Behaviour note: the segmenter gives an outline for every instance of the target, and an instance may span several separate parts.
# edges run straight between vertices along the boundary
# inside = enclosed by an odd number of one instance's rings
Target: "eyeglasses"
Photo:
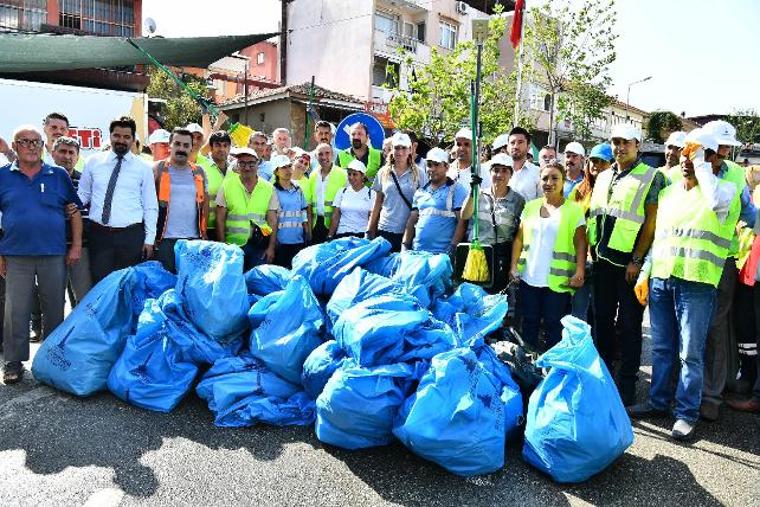
[[[43,146],[43,141],[38,139],[17,139],[15,142],[20,146],[26,148],[39,148]]]
[[[257,167],[258,163],[258,161],[239,161],[237,164],[239,168],[250,168],[252,169]]]

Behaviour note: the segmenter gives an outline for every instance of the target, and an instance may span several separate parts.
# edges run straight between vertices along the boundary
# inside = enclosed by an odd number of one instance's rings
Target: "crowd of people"
[[[736,129],[720,120],[688,133],[674,132],[666,143],[666,165],[655,169],[641,161],[641,133],[626,123],[614,128],[608,143],[597,144],[588,152],[578,141],[567,144],[561,157],[551,145],[540,149],[537,165],[532,162],[530,132],[518,126],[494,139],[476,173],[473,169],[473,133],[460,128],[449,147],[433,147],[422,156],[416,133],[402,130],[387,138],[383,150],[372,148],[365,124],[350,126],[350,148],[335,150],[332,124],[317,121],[313,133],[316,145],[312,152],[293,146],[288,129],[251,133],[247,146],[235,147],[228,131],[210,131],[195,123],[170,131],[156,129],[140,152],[134,120],[126,116],[110,122],[108,149],[83,159],[64,115],[52,112],[41,126],[18,126],[4,155],[10,160],[0,171],[0,210],[2,217],[0,268],[5,287],[3,342],[5,383],[19,382],[29,353],[31,315],[42,315],[42,338],[63,321],[65,290],[74,306],[92,286],[112,272],[154,258],[170,271],[176,271],[174,245],[181,239],[206,239],[240,246],[246,270],[266,262],[287,267],[304,247],[348,236],[385,238],[396,252],[411,250],[450,255],[458,273],[457,246],[473,238],[477,220],[480,242],[493,250],[491,292],[510,292],[516,305],[512,323],[531,347],[544,351],[561,340],[561,318],[568,313],[591,323],[597,349],[616,380],[621,399],[633,418],[674,414],[673,439],[690,438],[699,419],[717,420],[728,388],[751,397],[730,397],[726,402],[735,409],[760,413],[760,366],[756,343],[760,330],[760,284],[755,285],[760,247],[754,230],[757,213],[750,190],[758,179],[731,160]],[[653,369],[650,392],[645,402],[635,403],[642,353],[642,321],[647,303],[651,322]],[[757,317],[744,317],[735,338],[729,320],[736,293],[738,305]],[[739,382],[733,368],[739,350],[742,354]]]

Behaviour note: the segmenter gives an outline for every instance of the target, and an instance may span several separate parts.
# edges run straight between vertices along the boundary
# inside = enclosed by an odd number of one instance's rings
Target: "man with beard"
[[[564,185],[564,197],[567,199],[574,187],[582,181],[584,176],[583,169],[585,162],[585,149],[579,142],[570,142],[565,148],[565,159],[566,177]]]
[[[97,283],[113,271],[135,265],[152,256],[155,237],[158,206],[152,169],[148,163],[131,153],[136,131],[135,121],[129,117],[122,117],[111,122],[109,128],[111,149],[94,155],[88,159],[81,177],[78,192],[80,199],[89,209],[90,228],[89,241],[90,265],[93,284]]]
[[[557,154],[556,150],[553,146],[549,145],[545,145],[539,152],[539,164],[540,168],[546,167],[551,161],[557,159]]]
[[[350,127],[351,147],[339,152],[338,156],[339,166],[345,170],[353,159],[357,159],[364,163],[367,168],[366,176],[370,185],[374,180],[374,178],[378,171],[385,163],[382,151],[373,148],[369,145],[368,128],[362,123],[356,123]]]
[[[472,131],[468,128],[461,128],[455,135],[455,141],[456,159],[448,168],[447,177],[463,186],[468,192],[471,191],[472,175],[471,164],[472,166]],[[486,164],[480,164],[480,174],[478,178],[478,183],[482,189],[486,189],[490,187],[490,176],[489,169]]]
[[[540,181],[540,173],[539,168],[527,160],[527,155],[530,148],[531,138],[530,133],[525,129],[521,127],[514,127],[509,134],[509,154],[513,160],[514,168],[514,172],[510,182],[510,187],[522,195],[526,202],[541,197],[543,193]]]
[[[328,121],[321,120],[316,123],[314,131],[314,139],[317,146],[321,144],[327,144],[332,145],[333,135],[333,127]],[[310,153],[311,171],[315,170],[319,168],[319,164],[317,160],[317,151],[316,148]],[[338,164],[338,153],[337,150],[334,154],[334,164]]]
[[[203,169],[188,162],[193,144],[192,133],[183,129],[174,129],[170,139],[170,156],[168,161],[159,161],[153,168],[158,198],[159,211],[156,232],[156,257],[169,272],[176,272],[174,247],[179,239],[206,239],[206,223],[208,215],[208,201],[206,189],[206,179]]]
[[[670,134],[665,144],[665,152],[666,164],[659,169],[666,177],[670,178],[670,173],[674,170],[680,172],[680,156],[685,143],[686,133],[682,131],[675,131]]]

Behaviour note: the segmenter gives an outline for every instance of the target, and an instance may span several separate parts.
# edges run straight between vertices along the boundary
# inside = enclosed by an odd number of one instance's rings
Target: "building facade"
[[[0,0],[0,30],[30,32],[57,32],[126,37],[139,36],[142,30],[142,0]]]

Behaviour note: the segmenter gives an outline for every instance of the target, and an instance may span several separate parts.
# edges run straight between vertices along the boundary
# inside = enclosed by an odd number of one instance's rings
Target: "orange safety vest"
[[[171,194],[171,184],[167,161],[163,160],[158,163],[158,173],[156,181],[156,187],[158,198],[159,212],[158,214],[156,244],[158,245],[163,237],[168,222],[169,206]],[[196,206],[198,221],[198,228],[200,237],[205,239],[207,226],[206,219],[203,213],[203,207],[206,196],[204,185],[204,174],[202,169],[194,164],[189,164],[192,170],[196,192]]]

